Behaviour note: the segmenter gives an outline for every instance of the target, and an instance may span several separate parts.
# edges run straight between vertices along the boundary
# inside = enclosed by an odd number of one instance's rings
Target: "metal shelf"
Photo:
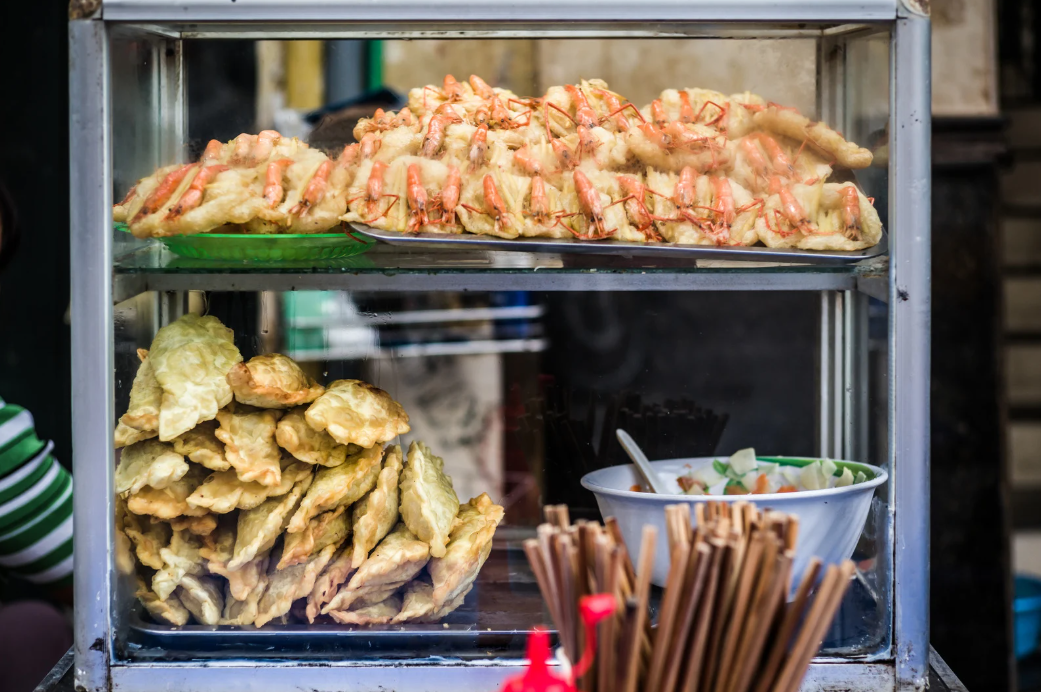
[[[527,22],[536,17],[543,21],[599,22],[629,20],[642,22],[671,21],[842,22],[891,21],[897,17],[899,3],[895,0],[859,0],[855,2],[840,0],[647,0],[529,0],[519,3],[508,0],[491,0],[475,3],[470,0],[443,0],[437,3],[413,0],[258,0],[236,3],[225,0],[105,0],[102,11],[104,20],[123,22],[184,23],[207,22],[338,22]]]
[[[546,350],[549,342],[545,339],[476,340],[453,342],[419,343],[388,347],[372,347],[312,349],[304,349],[287,352],[289,356],[300,362],[353,360],[358,359],[447,356],[470,355],[485,355],[515,353],[540,352]]]
[[[73,669],[74,650],[70,649],[43,680],[37,689],[43,692],[75,692]],[[929,689],[938,692],[966,692],[966,689],[939,655],[934,650],[930,649]],[[842,671],[836,664],[812,664],[806,679],[807,685],[818,688],[826,681],[838,679]],[[892,676],[883,673],[869,679],[878,684],[892,686]],[[429,668],[433,673],[438,668]]]
[[[760,290],[785,291],[860,290],[884,300],[889,260],[884,257],[849,265],[821,266],[702,260],[679,262],[656,259],[601,256],[573,256],[502,252],[450,252],[408,251],[381,245],[366,254],[336,261],[265,266],[178,259],[161,247],[151,246],[118,258],[114,266],[113,299],[116,304],[145,291],[223,290],[234,291],[346,290],[362,291],[473,290],[577,291],[610,290],[668,291],[721,290],[751,291]]]
[[[106,0],[90,20],[70,22],[71,207],[77,209],[71,228],[73,318],[73,434],[77,466],[113,458],[114,359],[113,304],[143,291],[273,291],[303,289],[376,291],[501,290],[690,290],[859,291],[892,301],[888,323],[887,459],[893,473],[888,492],[883,536],[892,622],[880,660],[816,661],[809,671],[805,688],[920,690],[928,683],[928,502],[928,430],[930,199],[929,21],[926,0],[529,0],[443,0]],[[828,69],[819,72],[822,118],[842,121],[846,54],[839,50],[849,37],[885,31],[891,41],[888,185],[893,260],[843,267],[756,265],[749,262],[616,263],[603,258],[579,265],[559,257],[505,253],[460,257],[440,264],[371,252],[357,262],[272,269],[173,261],[156,250],[114,255],[111,229],[113,142],[128,132],[114,132],[111,80],[120,57],[111,51],[113,38],[144,37],[154,60],[152,104],[160,115],[148,121],[158,158],[172,160],[184,142],[182,38],[422,38],[426,39],[652,37],[805,38],[815,40]],[[201,690],[241,690],[262,676],[268,686],[286,685],[318,690],[387,688],[396,690],[493,689],[509,674],[519,672],[523,661],[506,657],[477,663],[458,659],[370,662],[339,659],[309,662],[227,657],[217,661],[122,663],[118,649],[119,605],[114,595],[112,501],[114,463],[76,478],[76,554],[77,636],[76,687],[88,692],[179,687]],[[856,411],[860,380],[853,345],[867,333],[858,326],[863,302],[847,294],[822,297],[821,362],[829,368],[822,382],[824,442],[839,445],[844,439],[843,411]]]
[[[337,327],[354,327],[448,323],[500,320],[523,320],[540,318],[546,313],[543,305],[522,305],[524,306],[500,307],[435,309],[402,311],[372,315],[363,313],[352,315],[324,315],[316,317],[296,316],[289,318],[286,326],[290,328],[303,329]]]

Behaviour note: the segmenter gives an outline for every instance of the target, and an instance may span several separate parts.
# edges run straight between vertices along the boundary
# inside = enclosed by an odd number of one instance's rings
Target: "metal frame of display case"
[[[853,347],[865,339],[865,295],[888,301],[888,530],[892,556],[892,641],[886,656],[878,660],[816,659],[806,682],[812,689],[924,689],[928,674],[930,207],[930,24],[925,0],[529,0],[525,2],[456,0],[105,0],[92,17],[70,21],[72,388],[75,489],[75,673],[77,690],[221,690],[271,689],[437,691],[453,689],[490,690],[524,664],[516,658],[487,661],[281,661],[242,659],[195,662],[125,662],[114,655],[113,496],[114,304],[144,291],[233,290],[501,290],[506,284],[519,290],[811,290],[822,294],[820,423],[820,453],[849,458],[863,448],[863,403],[852,383],[865,377]],[[505,273],[495,264],[462,270],[317,273],[217,271],[122,271],[114,267],[111,224],[113,144],[109,38],[128,23],[167,42],[155,61],[158,114],[168,135],[157,147],[171,160],[180,150],[185,118],[180,39],[216,37],[257,38],[459,38],[479,29],[484,36],[582,37],[762,36],[765,26],[782,26],[786,34],[828,39],[814,24],[882,25],[890,31],[889,262],[850,269],[811,267],[743,268],[740,263],[704,263],[684,269],[626,273],[586,269],[537,272],[520,266]]]

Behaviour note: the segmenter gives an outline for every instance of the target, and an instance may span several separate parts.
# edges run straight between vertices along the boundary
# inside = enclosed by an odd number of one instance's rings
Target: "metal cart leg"
[[[890,508],[901,508],[895,515],[894,570],[895,583],[894,642],[898,690],[925,689],[927,681],[929,648],[929,493],[930,271],[931,137],[930,18],[901,6],[892,41],[890,149],[891,154],[890,201],[891,256],[889,298],[890,314],[889,421],[892,480],[890,487]]]
[[[75,625],[75,677],[77,689],[92,692],[109,689],[110,633],[111,629],[113,517],[109,512],[98,512],[99,498],[108,498],[113,489],[113,442],[111,434],[113,416],[113,314],[110,263],[112,245],[111,218],[112,192],[106,182],[111,180],[111,142],[108,79],[108,46],[104,23],[90,19],[69,22],[70,57],[70,100],[80,106],[71,110],[70,138],[78,144],[71,149],[70,182],[72,215],[71,228],[72,358],[73,472],[76,479],[74,505],[76,520],[74,539],[75,598],[78,610]]]

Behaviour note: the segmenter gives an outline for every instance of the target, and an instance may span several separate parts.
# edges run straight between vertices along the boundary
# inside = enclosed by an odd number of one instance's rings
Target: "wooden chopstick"
[[[676,549],[673,553],[669,572],[660,609],[659,621],[654,636],[648,682],[643,688],[643,692],[660,692],[660,686],[665,673],[665,658],[669,650],[668,646],[673,633],[676,612],[682,595],[688,566],[690,547],[682,537],[678,542]]]
[[[703,665],[703,659],[710,626],[717,600],[716,595],[723,577],[721,567],[727,547],[721,539],[714,537],[708,540],[711,551],[704,590],[693,627],[691,642],[688,652],[686,669],[683,682],[679,689],[683,692],[696,692],[699,688]]]
[[[604,641],[600,651],[606,651],[605,660],[601,661],[601,665],[599,678],[602,692],[614,692],[617,688],[618,662],[618,624],[620,604],[616,604],[615,615],[604,619]],[[606,582],[606,592],[616,594],[618,590],[623,571],[623,556],[620,548],[616,545],[611,552]]]
[[[751,594],[761,567],[760,558],[764,549],[764,541],[763,534],[757,532],[748,543],[740,570],[740,574],[730,613],[727,617],[728,625],[723,643],[714,686],[715,692],[723,692],[729,680],[730,672],[742,632],[741,628],[745,621],[746,613],[750,606]]]
[[[625,603],[624,612],[622,616],[622,630],[617,655],[619,668],[618,673],[618,683],[615,689],[625,692],[630,674],[634,677],[638,676],[639,670],[639,636],[637,628],[637,620],[639,605],[637,598],[628,598]]]
[[[636,573],[630,555],[628,551],[617,520],[613,517],[609,517],[605,519],[605,527],[610,533],[616,544],[622,548],[623,554],[623,566],[627,577],[630,584],[636,584]]]
[[[784,537],[785,541],[785,549],[793,552],[798,538],[799,528],[799,520],[797,516],[792,515],[788,515],[788,520]]]
[[[759,676],[759,681],[755,688],[755,692],[768,692],[772,688],[792,636],[804,611],[810,591],[815,584],[822,566],[822,561],[815,557],[810,562],[806,568],[794,599],[788,605],[774,638],[769,656]]]
[[[579,615],[579,600],[586,595],[601,592],[613,594],[617,605],[615,613],[600,623],[596,662],[578,683],[581,689],[603,692],[750,692],[796,692],[838,609],[854,569],[851,563],[829,567],[813,599],[809,599],[821,570],[821,560],[812,560],[803,575],[793,602],[786,604],[799,526],[797,518],[776,511],[760,512],[752,503],[742,500],[732,503],[694,502],[692,528],[690,504],[668,505],[664,511],[670,563],[656,626],[649,619],[650,584],[657,531],[651,526],[644,527],[636,566],[622,537],[618,522],[609,517],[603,526],[582,519],[572,523],[566,505],[545,506],[546,522],[537,528],[536,537],[522,544],[568,659],[575,665],[583,650],[585,634]]]
[[[572,548],[570,538],[565,534],[559,534],[555,536],[554,547],[559,579],[563,587],[560,594],[563,600],[562,611],[566,625],[566,638],[563,643],[566,654],[573,665],[577,664],[580,653],[578,638],[577,597],[575,591],[575,578],[571,552]]]
[[[648,525],[643,528],[635,595],[638,605],[633,633],[634,639],[626,666],[626,673],[625,682],[622,692],[636,692],[641,655],[643,650],[643,639],[648,608],[651,576],[653,571],[654,558],[657,530],[652,526]]]
[[[737,559],[738,539],[731,532],[725,543],[721,557],[721,563],[715,601],[708,636],[704,668],[700,684],[702,689],[709,691],[719,663],[720,651],[723,641],[723,635],[729,619],[729,608],[732,595],[731,587],[737,567],[735,563]],[[724,516],[719,524],[726,524],[728,519]]]
[[[799,659],[804,651],[813,645],[812,638],[817,625],[822,616],[834,590],[838,586],[840,576],[839,567],[830,564],[825,571],[825,576],[816,594],[788,655],[775,680],[773,688],[774,692],[785,692],[790,686],[797,673]]]
[[[695,616],[701,603],[712,553],[710,546],[703,542],[695,542],[690,553],[682,594],[684,600],[680,608],[681,616],[677,622],[671,640],[664,642],[668,648],[666,659],[666,671],[660,684],[659,692],[671,692],[675,689],[695,620]]]
[[[768,560],[771,564],[763,573],[752,613],[746,620],[745,627],[728,683],[725,688],[726,692],[745,692],[762,654],[763,646],[787,588],[787,574],[791,565],[791,558],[785,555],[777,555],[779,538],[774,540],[772,547],[768,547],[764,559],[764,565]]]
[[[536,539],[526,539],[523,544],[523,548],[531,566],[537,582],[549,609],[551,617],[559,632],[561,625],[562,617],[559,611],[559,597],[556,593],[554,581],[548,577],[548,568],[544,561],[543,556]]]
[[[667,540],[670,558],[670,560],[674,558],[676,548],[680,541],[680,537],[677,530],[676,513],[679,507],[675,505],[667,505],[664,507],[666,523],[665,523]]]
[[[810,632],[800,648],[793,652],[794,665],[786,687],[781,689],[791,692],[797,691],[813,657],[818,651],[840,605],[855,570],[853,563],[847,560],[838,567],[836,578],[818,617],[814,619],[808,616],[806,624],[813,624]]]

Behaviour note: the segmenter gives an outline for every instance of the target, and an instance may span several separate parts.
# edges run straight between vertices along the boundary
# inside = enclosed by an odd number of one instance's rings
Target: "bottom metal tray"
[[[138,603],[128,617],[127,647],[144,658],[152,648],[165,659],[174,658],[225,657],[237,655],[269,657],[291,656],[295,658],[333,654],[351,658],[408,658],[446,656],[472,658],[523,652],[528,632],[537,626],[545,627],[552,622],[522,552],[512,549],[495,549],[491,554],[463,605],[439,623],[373,626],[351,626],[336,624],[326,617],[314,624],[268,624],[263,627],[189,625],[180,627],[156,623]]]
[[[612,240],[598,241],[576,239],[526,238],[506,239],[490,236],[469,234],[407,233],[377,229],[360,223],[351,223],[352,228],[361,233],[389,244],[405,247],[485,250],[537,253],[587,254],[684,259],[736,260],[781,263],[816,264],[847,264],[879,256],[888,253],[888,236],[884,228],[879,243],[872,247],[859,251],[822,251],[774,248],[756,246],[740,247],[621,242]]]

